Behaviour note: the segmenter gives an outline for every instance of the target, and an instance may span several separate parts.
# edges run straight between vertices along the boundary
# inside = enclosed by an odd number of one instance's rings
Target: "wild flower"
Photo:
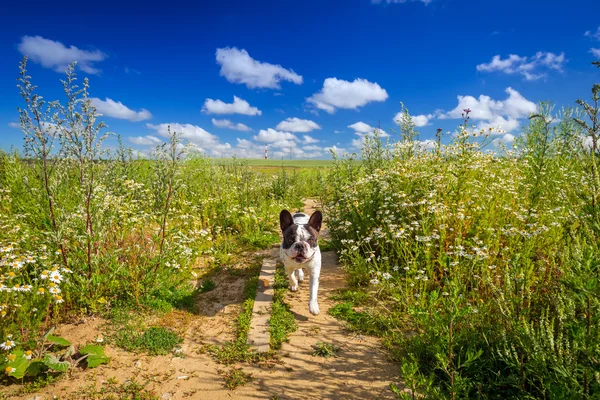
[[[11,340],[5,340],[4,342],[0,343],[0,348],[4,350],[9,350],[14,347],[15,347],[15,342]]]

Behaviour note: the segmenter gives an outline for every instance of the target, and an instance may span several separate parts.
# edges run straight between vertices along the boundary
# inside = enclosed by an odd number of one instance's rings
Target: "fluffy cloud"
[[[288,118],[285,120],[280,122],[276,127],[276,129],[284,131],[297,132],[309,132],[318,129],[322,129],[319,125],[313,121],[296,118]]]
[[[366,137],[370,136],[371,138],[373,135],[374,130],[371,130],[367,132],[355,132],[355,135],[359,136],[358,137],[358,139],[353,139],[351,142],[353,147],[359,149],[363,147],[366,141]],[[376,129],[378,133],[380,138],[385,138],[391,136],[389,134],[379,129],[375,128],[372,129]]]
[[[532,113],[536,112],[537,108],[536,104],[528,100],[515,90],[509,87],[506,91],[509,97],[502,101],[498,100],[494,100],[490,97],[485,95],[481,95],[477,98],[470,96],[457,96],[458,100],[458,105],[452,110],[439,116],[440,119],[461,119],[465,109],[470,109],[471,111],[469,115],[473,121],[481,121],[478,129],[484,129],[492,126],[496,128],[499,124],[504,131],[509,132],[517,128],[519,125],[518,119],[527,117]]]
[[[591,48],[590,51],[596,58],[600,58],[600,48]]]
[[[21,128],[21,127],[20,123],[13,122],[9,122],[8,125],[9,127],[14,128]]]
[[[155,136],[149,135],[145,135],[147,136],[130,137],[129,140],[131,142],[138,145],[153,146],[155,146],[162,143],[163,141]]]
[[[106,55],[99,50],[91,51],[82,50],[74,46],[67,47],[60,42],[44,38],[40,36],[24,36],[18,46],[19,52],[33,61],[47,68],[51,68],[57,72],[64,72],[72,62],[77,61],[78,68],[89,74],[96,74],[101,73],[99,69],[95,68],[94,64],[105,59]]]
[[[292,70],[286,69],[279,65],[275,65],[255,60],[251,57],[245,49],[240,50],[236,48],[228,48],[217,48],[216,55],[217,64],[221,65],[220,75],[224,77],[230,82],[235,83],[244,84],[249,88],[263,88],[280,89],[280,82],[283,80],[292,82],[296,84],[303,84],[303,78]]]
[[[536,80],[547,76],[546,72],[540,74],[539,70],[543,68],[553,70],[562,71],[563,66],[566,61],[564,53],[556,54],[549,52],[537,52],[534,56],[528,57],[523,57],[513,54],[509,55],[507,59],[502,59],[499,55],[495,55],[490,62],[477,65],[476,70],[482,72],[502,72],[506,74],[520,74],[524,76],[527,81]]]
[[[295,135],[288,132],[284,132],[275,130],[275,129],[270,128],[266,130],[260,130],[258,134],[253,137],[253,139],[259,142],[272,144],[277,142],[281,143],[284,141],[288,141],[291,143],[299,140]]]
[[[422,141],[418,141],[417,145],[421,150],[430,150],[435,148],[436,146],[436,142],[433,140],[426,140]]]
[[[322,89],[307,99],[307,101],[319,109],[323,110],[331,114],[335,112],[337,108],[346,109],[356,109],[374,101],[385,101],[388,97],[388,93],[376,83],[373,83],[363,79],[358,78],[351,82],[334,78],[327,78],[324,82]]]
[[[600,26],[599,26],[596,31],[597,32],[589,31],[589,30],[585,32],[584,36],[592,38],[600,41]]]
[[[143,121],[152,118],[151,113],[144,108],[137,112],[129,108],[122,103],[108,98],[104,101],[98,98],[91,98],[92,104],[96,107],[97,111],[105,116],[132,121]]]
[[[221,120],[215,119],[213,117],[212,121],[213,125],[219,128],[223,128],[241,131],[250,131],[253,130],[246,125],[241,123],[232,123],[230,120],[226,119]]]
[[[206,131],[199,126],[188,124],[171,123],[155,125],[147,124],[148,128],[153,129],[157,135],[151,135],[129,138],[132,143],[145,146],[152,146],[162,142],[161,137],[168,137],[168,126],[171,125],[171,132],[182,132],[182,137],[190,142],[190,146],[197,151],[211,157],[228,158],[234,156],[241,158],[263,158],[266,144],[269,148],[269,158],[287,158],[291,156],[295,158],[313,158],[325,155],[322,148],[305,141],[301,141],[294,135],[288,132],[281,132],[273,129],[261,130],[252,140],[237,138],[237,142],[234,147],[228,143],[222,143],[217,136]],[[150,153],[148,149],[139,151],[140,155],[148,156]]]
[[[275,159],[292,157],[299,158],[314,158],[323,156],[322,147],[320,147],[313,144],[319,141],[305,134],[302,141],[292,133],[280,131],[270,128],[266,130],[260,130],[258,134],[253,137],[253,141],[260,142],[264,147],[264,144],[268,145],[270,149],[275,149],[269,152],[271,158]],[[251,141],[238,139],[239,144],[248,147],[253,145]]]
[[[171,132],[181,133],[181,137],[188,140],[192,143],[198,146],[203,150],[218,148],[220,144],[219,139],[216,135],[210,133],[198,126],[190,124],[169,123],[158,124],[160,125],[147,124],[146,126],[151,129],[155,130],[158,136],[169,137],[168,128],[170,124]]]
[[[417,127],[421,127],[425,126],[430,125],[430,120],[434,118],[434,114],[426,114],[428,115],[423,115],[411,116],[412,121],[415,125]],[[403,114],[404,113],[400,112],[395,115],[394,120],[396,122],[400,121],[402,117]]]
[[[308,135],[303,135],[303,143],[307,144],[311,144],[320,142],[320,140],[314,138]],[[306,148],[307,148],[307,146],[303,147]]]
[[[352,129],[358,134],[358,133],[365,134],[373,134],[376,130],[380,137],[385,137],[389,136],[389,134],[382,130],[378,128],[373,127],[361,121],[360,121],[348,126],[348,127]]]
[[[234,99],[233,103],[225,103],[220,100],[215,100],[207,98],[203,106],[202,111],[207,114],[239,114],[252,116],[257,115],[261,115],[262,111],[255,107],[250,106],[248,102],[234,95]]]
[[[228,158],[234,156],[241,158],[263,158],[266,144],[269,149],[269,158],[315,158],[326,155],[323,148],[315,144],[312,140],[316,140],[305,134],[302,141],[292,133],[279,131],[272,129],[262,130],[250,140],[241,138],[237,138],[234,146],[228,143],[222,143],[218,137],[195,125],[174,123],[166,124],[145,124],[149,128],[154,130],[156,134],[129,138],[132,143],[142,146],[154,146],[163,142],[162,138],[169,137],[168,128],[169,124],[172,132],[182,133],[182,138],[187,140],[191,148],[210,157]],[[147,148],[139,150],[139,155],[148,157],[151,151]]]
[[[502,145],[508,145],[514,142],[515,136],[509,133],[505,134],[499,138],[493,140],[492,142],[494,146],[499,147]]]
[[[342,156],[349,153],[348,152],[345,148],[342,148],[338,147],[335,145],[333,146],[324,148],[323,150],[327,151],[325,152],[334,153],[337,157]]]

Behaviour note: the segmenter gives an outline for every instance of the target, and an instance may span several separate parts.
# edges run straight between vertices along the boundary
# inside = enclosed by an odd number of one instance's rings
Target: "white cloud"
[[[322,128],[318,124],[311,120],[300,119],[295,117],[293,118],[288,118],[285,120],[280,122],[276,127],[276,129],[284,131],[297,132],[309,132],[313,130],[320,129]]]
[[[589,31],[589,30],[585,32],[584,36],[593,38],[600,41],[600,25],[595,32]]]
[[[182,133],[181,137],[200,147],[205,151],[212,149],[218,149],[221,145],[217,136],[208,132],[202,128],[198,126],[190,124],[168,123],[158,124],[160,125],[147,124],[146,126],[151,129],[155,130],[158,135],[165,137],[169,137],[168,128],[170,124],[171,132]],[[227,143],[226,146],[230,146]]]
[[[275,129],[270,128],[266,130],[260,130],[258,134],[253,137],[253,139],[259,142],[273,144],[279,142],[280,146],[283,141],[288,141],[291,143],[299,140],[296,136],[288,132],[284,132],[275,130]]]
[[[515,136],[509,133],[507,133],[502,136],[498,138],[493,140],[492,142],[494,146],[499,147],[503,144],[506,145],[510,144],[514,142]]]
[[[141,110],[137,112],[129,108],[122,103],[108,98],[104,101],[98,98],[91,98],[92,104],[96,107],[97,111],[105,116],[132,121],[143,121],[152,118],[151,113],[147,110],[142,108]]]
[[[183,138],[188,140],[192,148],[199,152],[211,157],[228,158],[234,156],[241,158],[264,158],[265,145],[268,145],[269,153],[269,158],[288,158],[291,153],[294,158],[312,158],[324,156],[322,148],[312,144],[300,145],[300,140],[294,135],[288,132],[282,132],[272,129],[262,130],[252,140],[239,138],[236,139],[237,143],[233,146],[228,143],[222,143],[217,136],[206,131],[199,126],[188,124],[171,123],[155,125],[147,124],[147,127],[156,131],[157,136],[150,135],[137,137],[128,139],[133,143],[143,145],[154,145],[161,142],[160,137],[168,137],[168,126],[171,125],[171,132],[181,132]],[[149,154],[148,150],[143,150],[143,154]]]
[[[240,50],[236,48],[228,48],[217,48],[216,55],[217,64],[221,65],[220,75],[224,77],[230,82],[234,83],[245,84],[249,88],[263,88],[280,89],[280,82],[283,80],[292,82],[296,84],[303,84],[303,78],[292,70],[286,69],[279,65],[275,65],[255,60],[251,57],[245,49]]]
[[[320,146],[314,145],[310,145],[306,146],[302,146],[302,150],[307,151],[319,151],[323,150]]]
[[[234,99],[233,103],[225,103],[220,100],[215,100],[207,98],[203,106],[202,111],[207,114],[239,114],[252,116],[257,115],[261,115],[262,111],[255,107],[250,106],[248,102],[234,95]]]
[[[550,52],[537,52],[534,56],[528,57],[523,57],[513,54],[509,55],[507,59],[502,59],[499,55],[495,55],[490,63],[477,65],[476,70],[482,72],[494,72],[498,71],[507,74],[520,74],[524,76],[527,81],[536,80],[547,76],[546,72],[540,74],[539,69],[544,68],[562,72],[563,66],[566,61],[564,53],[557,54]]]
[[[591,48],[590,51],[596,58],[600,58],[600,48]]]
[[[147,136],[130,137],[129,140],[131,142],[138,145],[146,145],[148,146],[161,144],[163,141],[155,136],[149,135],[145,135]]]
[[[348,152],[345,148],[342,148],[338,147],[335,145],[330,147],[326,147],[322,150],[324,150],[329,153],[333,152],[337,157],[342,156],[349,153]]]
[[[246,125],[241,123],[232,123],[230,120],[226,119],[220,120],[213,118],[212,121],[213,125],[219,128],[224,128],[241,131],[250,131],[253,130]]]
[[[19,53],[29,57],[33,61],[47,68],[51,68],[57,72],[64,72],[72,62],[77,61],[78,68],[89,74],[96,74],[101,73],[99,69],[95,68],[94,64],[105,59],[106,55],[99,50],[91,51],[82,50],[74,46],[67,47],[60,42],[47,39],[40,36],[24,36],[18,46]]]
[[[507,118],[500,116],[495,116],[493,119],[487,122],[482,122],[477,125],[477,129],[489,131],[491,127],[493,129],[500,127],[503,131],[508,132],[512,131],[516,129],[520,126],[520,122],[516,119],[512,118]]]
[[[8,125],[9,127],[14,128],[21,128],[21,127],[20,123],[13,122],[9,122]]]
[[[421,150],[430,150],[435,148],[436,146],[436,142],[433,140],[425,140],[423,141],[419,141],[417,144]]]
[[[321,141],[308,135],[303,135],[303,143],[307,144],[311,144],[320,142]],[[308,146],[304,146],[305,150],[307,147]]]
[[[506,90],[509,96],[503,101],[490,99],[492,98],[485,95],[481,95],[477,98],[470,96],[457,96],[458,102],[456,108],[439,116],[440,119],[461,119],[465,109],[471,109],[469,116],[473,120],[483,122],[477,127],[480,129],[492,126],[502,125],[501,128],[507,132],[514,130],[519,126],[518,119],[528,117],[531,113],[535,113],[538,110],[536,104],[528,100],[515,90],[509,87]]]
[[[384,2],[388,4],[402,4],[404,3],[418,1],[424,3],[426,6],[434,0],[372,0],[373,5],[374,4],[380,4]]]
[[[358,133],[367,134],[373,134],[376,130],[380,137],[385,137],[389,136],[389,134],[382,130],[378,128],[373,127],[361,121],[360,121],[348,126],[348,127],[352,129],[358,134]]]
[[[329,113],[334,113],[337,108],[346,109],[356,109],[374,101],[385,101],[388,97],[388,93],[376,83],[373,83],[363,79],[358,78],[351,82],[334,78],[327,78],[324,82],[322,89],[307,99],[307,101],[316,107]]]
[[[425,126],[430,125],[430,120],[434,118],[434,114],[426,114],[428,115],[423,115],[411,116],[412,121],[415,125],[417,127],[421,127]],[[404,113],[400,112],[395,115],[394,120],[396,122],[401,121],[403,114]]]

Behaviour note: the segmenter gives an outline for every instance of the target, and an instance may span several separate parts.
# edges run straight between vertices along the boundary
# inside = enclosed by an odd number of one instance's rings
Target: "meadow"
[[[330,314],[347,322],[349,329],[380,337],[390,356],[397,361],[408,392],[393,387],[400,398],[596,398],[600,396],[600,250],[600,177],[598,169],[599,85],[593,87],[592,102],[578,101],[579,107],[559,110],[543,102],[511,149],[494,140],[502,132],[496,129],[478,130],[471,123],[466,109],[463,122],[452,135],[439,135],[433,150],[419,145],[418,133],[406,109],[394,140],[368,137],[359,159],[349,156],[330,161],[274,160],[210,160],[188,148],[177,131],[147,159],[136,159],[127,147],[105,151],[106,129],[90,102],[87,79],[79,86],[72,66],[66,73],[64,104],[44,101],[28,75],[24,59],[18,84],[24,100],[20,115],[26,151],[0,154],[0,383],[7,384],[35,380],[84,365],[91,368],[108,361],[99,342],[77,349],[53,333],[52,326],[85,315],[102,315],[117,322],[123,315],[190,307],[196,295],[215,286],[207,278],[252,250],[268,248],[278,241],[278,216],[280,209],[301,209],[303,197],[320,198],[331,241],[345,267],[350,288],[339,292]],[[250,360],[243,337],[258,270],[250,265],[243,312],[238,319],[239,339],[226,349],[208,349],[226,364],[233,360]],[[140,334],[139,346],[169,341],[168,352],[179,340],[152,329]],[[293,330],[289,315],[282,315],[282,330]],[[123,347],[139,342],[124,338]],[[286,339],[281,333],[275,347]]]

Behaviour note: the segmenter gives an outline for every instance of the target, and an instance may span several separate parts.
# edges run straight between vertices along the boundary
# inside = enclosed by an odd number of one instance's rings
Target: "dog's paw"
[[[314,315],[318,315],[320,311],[319,308],[317,301],[315,301],[309,303],[309,309],[310,313]]]
[[[298,270],[298,280],[301,282],[305,281],[304,280],[304,271],[303,273],[302,269],[298,269],[297,272]]]
[[[289,288],[292,292],[296,292],[298,289],[298,285],[293,285],[295,286],[290,286]]]

